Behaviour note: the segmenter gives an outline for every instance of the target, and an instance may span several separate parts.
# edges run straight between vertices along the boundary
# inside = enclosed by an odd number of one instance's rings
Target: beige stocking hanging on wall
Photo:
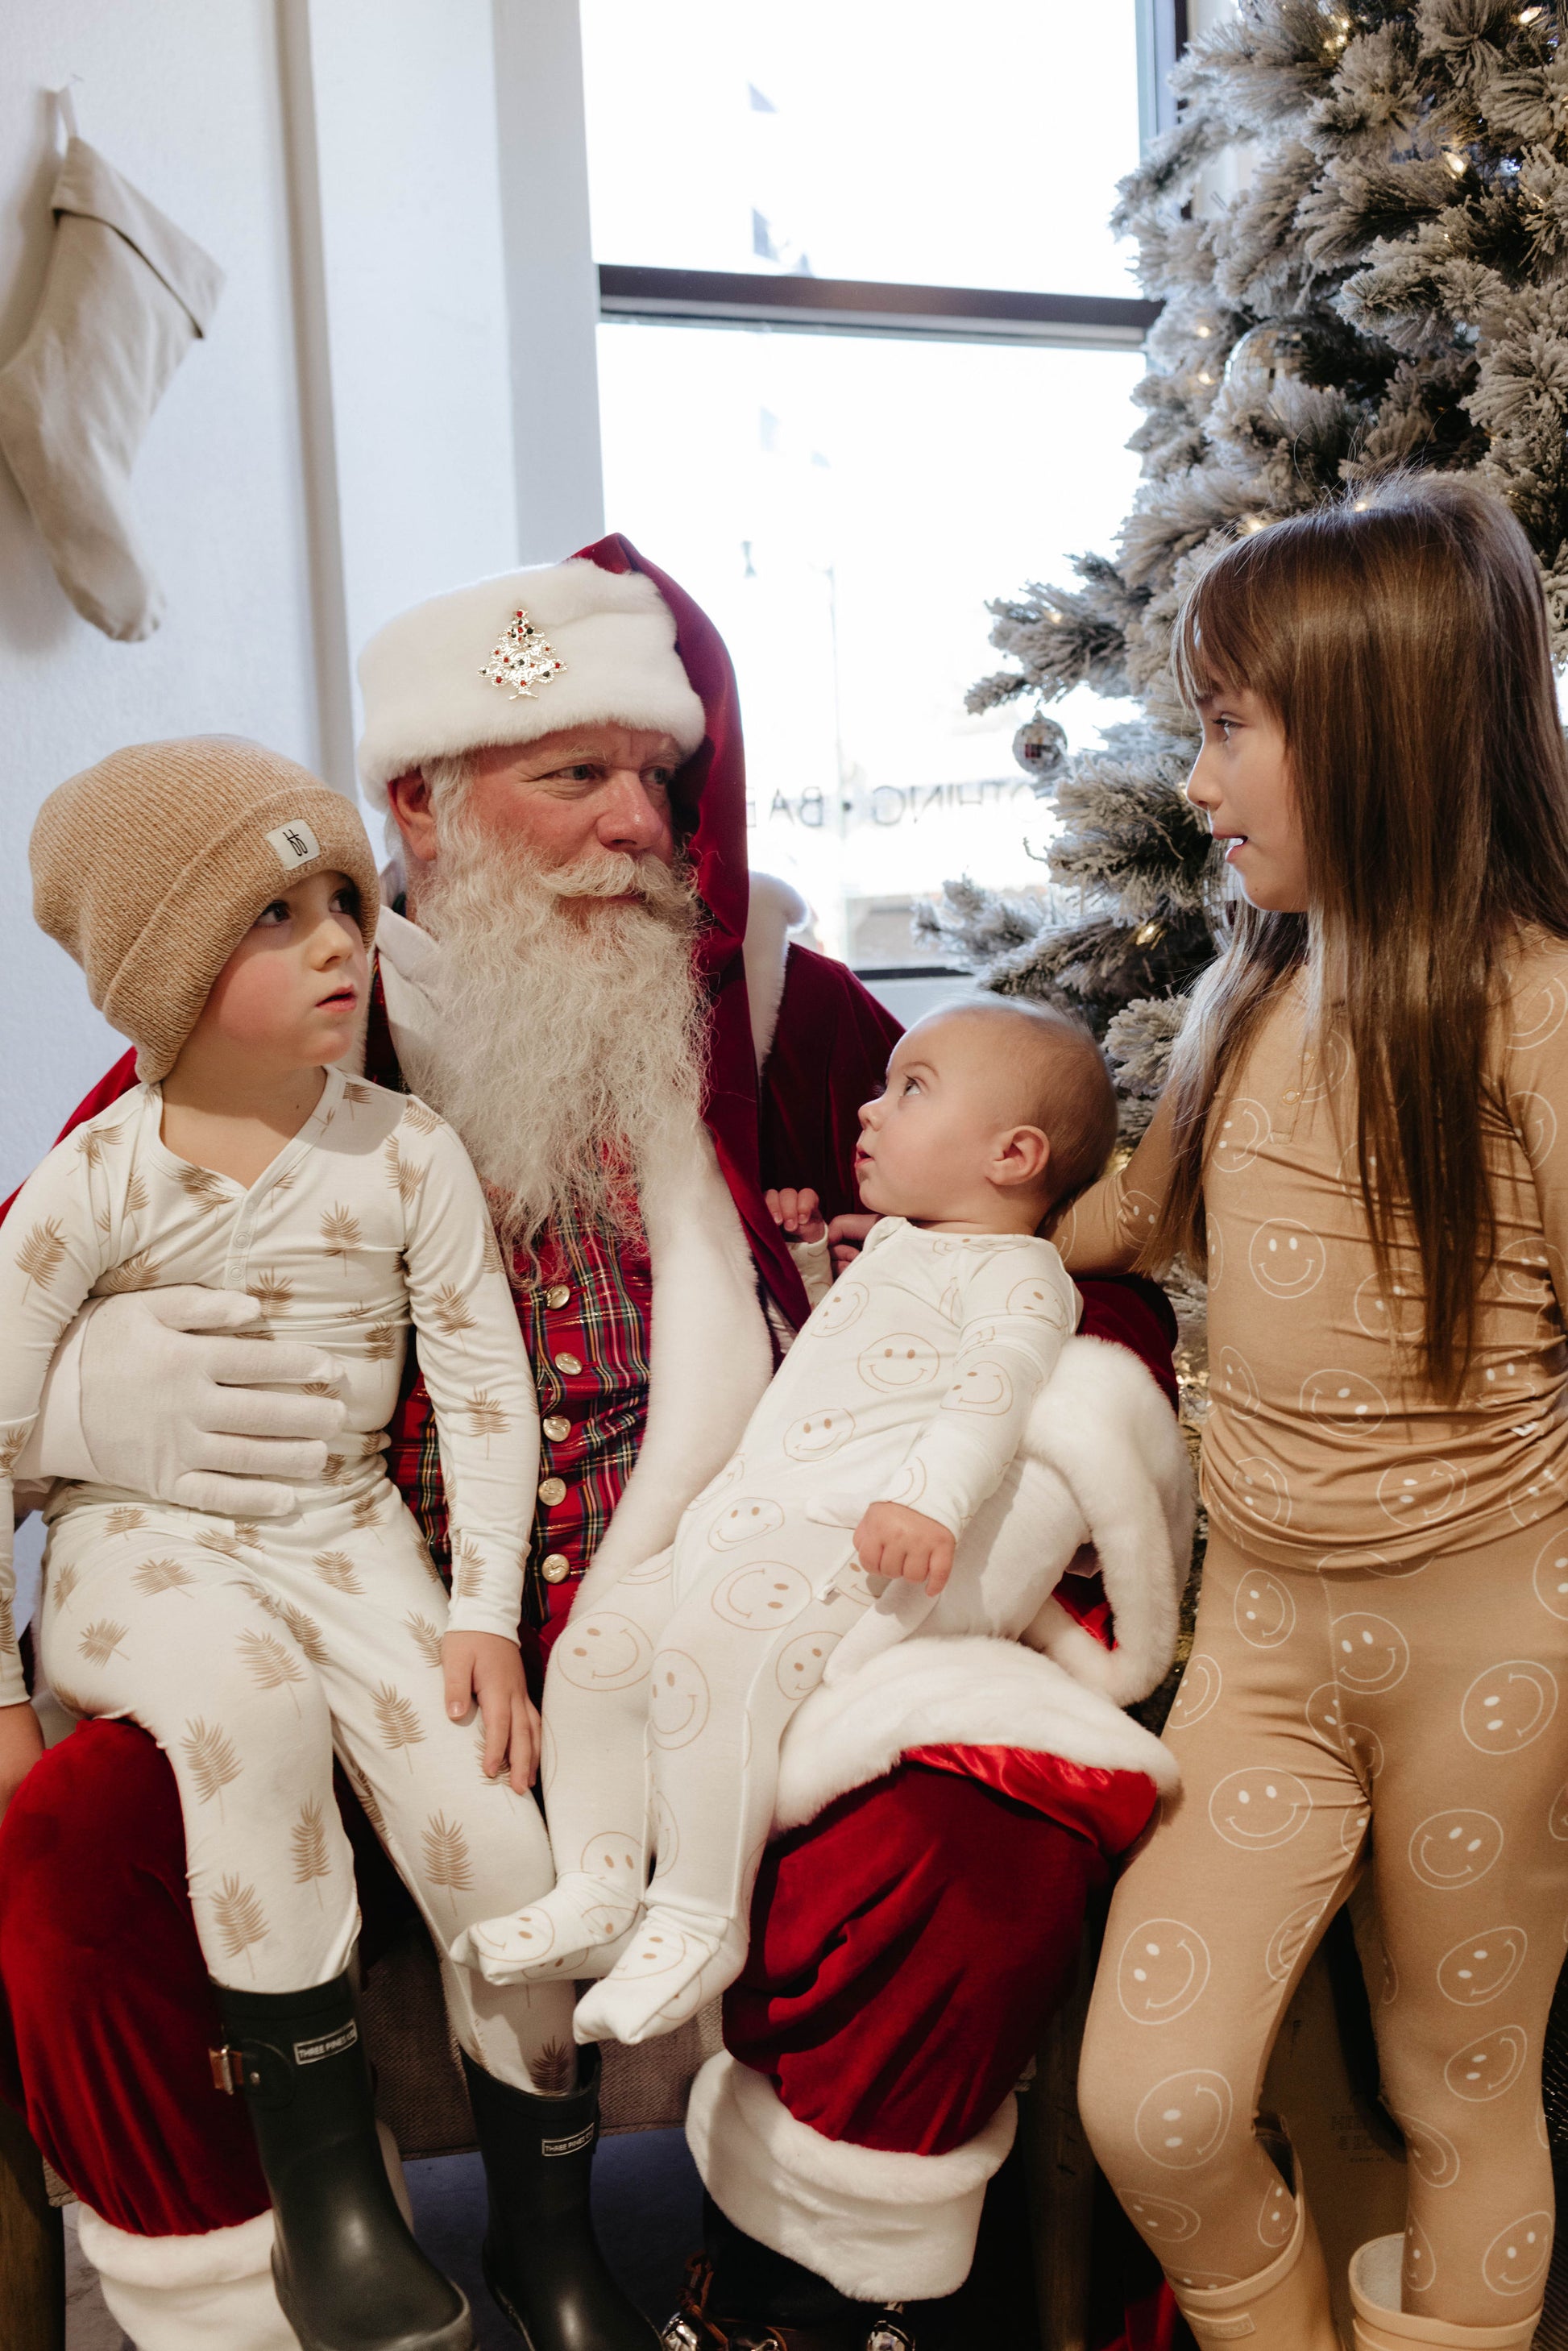
[[[54,239],[42,300],[25,344],[0,374],[0,443],[41,532],[60,585],[79,613],[111,638],[136,642],[152,634],[162,618],[163,596],[141,551],[130,491],[130,472],[152,414],[192,341],[208,329],[225,279],[217,265],[79,138],[71,136],[53,193]]]

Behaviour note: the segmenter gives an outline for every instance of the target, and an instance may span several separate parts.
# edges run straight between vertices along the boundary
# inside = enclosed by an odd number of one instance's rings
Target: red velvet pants
[[[1087,1840],[975,1782],[905,1765],[770,1847],[757,1887],[749,1966],[726,2002],[726,2037],[736,2054],[769,2076],[796,2116],[821,2133],[883,2148],[939,2153],[974,2135],[1016,2081],[1067,1978],[1078,1946],[1084,1895],[1106,1866]],[[218,2027],[188,1903],[182,1823],[172,1772],[152,1739],[132,1725],[86,1723],[36,1766],[0,1826],[0,2095],[22,2111],[47,2158],[91,2208],[120,2229],[148,2235],[197,2233],[247,2220],[267,2203],[244,2108],[213,2089],[206,2053]]]

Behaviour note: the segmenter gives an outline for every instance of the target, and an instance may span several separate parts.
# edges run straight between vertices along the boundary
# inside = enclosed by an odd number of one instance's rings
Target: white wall
[[[26,848],[34,811],[53,785],[122,743],[206,729],[255,735],[312,765],[319,755],[275,24],[268,0],[168,0],[126,7],[95,0],[8,0],[0,92],[0,361],[20,347],[37,300],[48,248],[56,130],[46,88],[80,75],[75,94],[82,134],[220,261],[229,277],[210,339],[194,345],[152,422],[135,476],[144,537],[169,601],[163,627],[143,644],[113,644],[76,615],[55,581],[37,534],[8,470],[0,464],[0,846],[9,898],[0,1000],[0,1193],[24,1175],[77,1099],[124,1047],[90,1011],[78,968],[30,925]]]

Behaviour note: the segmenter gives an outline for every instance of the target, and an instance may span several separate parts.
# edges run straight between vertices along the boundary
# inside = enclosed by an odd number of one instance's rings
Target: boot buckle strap
[[[218,2047],[210,2047],[207,2053],[214,2089],[232,2097],[244,2088],[243,2063],[240,2051],[227,2043]]]

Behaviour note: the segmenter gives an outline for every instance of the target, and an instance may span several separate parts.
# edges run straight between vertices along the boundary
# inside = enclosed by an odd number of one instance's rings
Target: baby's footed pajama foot
[[[640,1888],[613,1885],[582,1871],[564,1873],[549,1894],[520,1911],[475,1923],[455,1940],[451,1956],[459,1964],[475,1968],[488,1980],[497,1984],[596,1977],[607,1973],[620,1959],[641,1913]]]
[[[749,1942],[744,1920],[679,1912],[652,1904],[612,1970],[578,2003],[573,2021],[574,2037],[580,2045],[609,2038],[632,2045],[674,2030],[709,1999],[727,1990],[742,1971]]]

